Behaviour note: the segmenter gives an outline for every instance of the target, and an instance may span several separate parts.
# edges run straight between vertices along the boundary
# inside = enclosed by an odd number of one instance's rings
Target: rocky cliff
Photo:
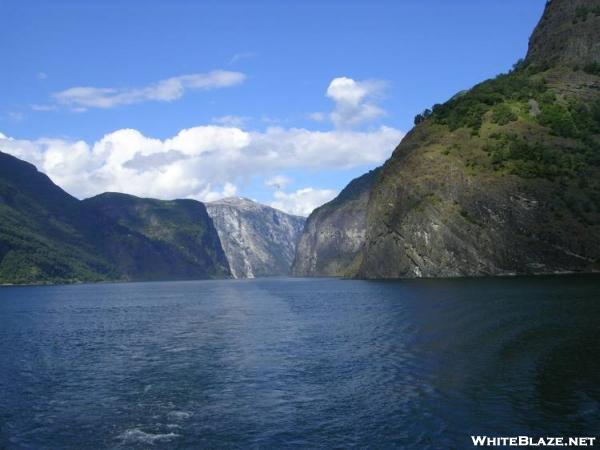
[[[600,1],[551,0],[531,40],[527,59],[515,71],[483,83],[420,116],[417,125],[395,150],[372,189],[367,214],[367,235],[358,276],[370,278],[422,277],[548,273],[598,270],[600,258],[600,60]]]
[[[600,61],[600,28],[599,24],[600,12],[600,0],[553,0],[548,2],[545,12],[530,39],[527,62],[542,68],[548,68],[555,65],[576,66],[584,66]]]
[[[208,212],[212,218],[220,238],[231,269],[232,275],[236,278],[251,278],[260,276],[289,275],[298,239],[304,225],[305,218],[288,214],[275,209],[244,198],[233,197],[206,204]]]
[[[292,270],[294,276],[345,276],[356,271],[360,263],[361,251],[365,240],[366,228],[366,208],[371,188],[378,174],[378,170],[374,170],[352,181],[335,199],[313,211],[307,221],[298,244]]]

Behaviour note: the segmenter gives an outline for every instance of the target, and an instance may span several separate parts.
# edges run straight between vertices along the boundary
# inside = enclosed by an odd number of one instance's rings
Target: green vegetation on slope
[[[144,226],[135,226],[135,220],[144,221],[146,217],[132,215],[132,223],[122,223],[95,207],[90,200],[82,202],[66,193],[32,165],[6,154],[0,152],[0,284],[25,284],[91,282],[113,280],[147,280],[188,279],[229,276],[229,269],[217,235],[203,205],[190,200],[180,200],[172,202],[149,201],[161,206]],[[122,206],[118,202],[114,206],[118,211]]]
[[[547,73],[522,68],[478,85],[468,92],[459,95],[442,105],[436,105],[418,116],[414,121],[419,124],[428,119],[433,124],[444,125],[451,133],[465,127],[475,137],[483,137],[487,142],[480,148],[488,155],[492,170],[506,172],[525,178],[564,179],[576,179],[587,178],[600,164],[600,98],[587,98],[559,95],[560,85],[549,86],[544,77]],[[466,161],[470,167],[490,168],[484,159],[471,157]],[[454,144],[454,148],[459,148],[460,144]]]
[[[513,71],[482,83],[415,117],[416,126],[401,143],[385,166],[371,194],[367,223],[367,238],[358,275],[368,277],[443,276],[597,270],[600,254],[600,77],[587,71],[567,66],[542,68],[521,63]]]
[[[204,205],[200,202],[188,199],[167,201],[147,198],[140,198],[130,195],[118,193],[107,193],[82,201],[85,206],[116,221],[120,226],[140,234],[157,243],[169,254],[178,256],[171,261],[176,271],[186,277],[220,277],[229,276],[229,267],[216,231]]]
[[[78,201],[53,184],[46,176],[36,171],[35,167],[6,154],[0,153],[0,283],[24,284],[29,283],[99,281],[117,278],[117,273],[109,262],[97,253],[96,249],[85,240],[75,223],[80,217],[84,219]]]

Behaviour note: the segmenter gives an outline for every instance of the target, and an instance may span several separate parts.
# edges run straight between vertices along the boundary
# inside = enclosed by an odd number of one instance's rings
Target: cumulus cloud
[[[138,172],[142,172],[146,170],[166,166],[172,163],[188,158],[188,156],[177,150],[167,150],[169,151],[145,155],[138,153],[131,159],[127,161],[123,164],[124,167],[136,169]]]
[[[282,189],[292,182],[293,181],[289,178],[285,176],[281,175],[278,175],[271,177],[266,180],[265,183],[266,186],[278,189]]]
[[[308,118],[314,121],[318,122],[322,122],[326,120],[328,115],[323,112],[313,112],[308,115]]]
[[[331,200],[337,195],[336,191],[328,189],[317,189],[310,187],[287,193],[278,190],[274,195],[275,199],[269,206],[285,211],[289,213],[301,216],[307,216],[317,207]]]
[[[299,215],[307,215],[317,206],[332,199],[336,194],[334,190],[309,187],[291,192],[284,191],[292,180],[280,174],[295,170],[320,171],[379,165],[387,158],[404,135],[401,131],[387,126],[358,130],[352,127],[385,114],[375,103],[385,86],[381,81],[357,81],[340,76],[330,82],[326,95],[336,103],[332,113],[313,113],[310,117],[316,120],[331,120],[336,127],[328,131],[315,131],[302,128],[270,126],[263,130],[250,131],[242,128],[247,118],[232,115],[213,118],[212,124],[183,129],[171,137],[159,139],[144,135],[136,129],[119,129],[94,142],[46,138],[31,140],[10,138],[0,133],[0,149],[34,164],[56,183],[75,196],[83,199],[109,190],[160,199],[191,198],[206,201],[236,195],[239,186],[247,185],[258,178],[274,190],[272,206]],[[243,81],[244,75],[237,72],[214,71],[207,74],[195,74],[171,78],[142,88],[130,89],[77,87],[55,94],[56,101],[73,109],[106,108],[149,100],[170,101],[179,98],[189,89],[209,89],[234,85]],[[55,105],[31,105],[34,110],[47,110]]]
[[[284,187],[287,180],[276,174],[292,169],[329,170],[379,164],[385,160],[403,136],[399,130],[387,127],[365,132],[342,130],[319,132],[298,128],[268,128],[263,131],[247,131],[234,127],[206,125],[182,130],[168,139],[158,139],[146,136],[134,129],[122,129],[108,134],[95,142],[43,138],[34,140],[13,139],[0,135],[0,149],[32,163],[50,176],[53,181],[75,196],[83,198],[107,191],[114,191],[162,199],[191,198],[208,201],[235,194],[238,185],[258,176]],[[277,191],[274,196],[279,208],[303,215],[317,203],[333,198],[335,191],[310,189],[288,194]]]
[[[224,198],[235,196],[237,192],[237,186],[230,182],[226,182],[223,186],[222,191],[212,191],[208,185],[197,197],[206,202],[210,202]]]
[[[233,86],[242,83],[246,76],[239,72],[216,70],[206,73],[196,73],[169,78],[140,88],[125,88],[77,86],[53,94],[53,98],[57,103],[71,108],[77,111],[86,110],[90,108],[100,108],[104,109],[147,101],[158,101],[169,102],[181,98],[187,90],[206,90]]]
[[[363,122],[369,121],[384,115],[385,111],[376,105],[375,101],[380,97],[385,86],[383,81],[376,80],[356,81],[350,78],[344,77],[339,77],[332,80],[329,85],[326,94],[330,98],[335,102],[335,107],[329,117],[336,127],[341,128],[348,128]]]

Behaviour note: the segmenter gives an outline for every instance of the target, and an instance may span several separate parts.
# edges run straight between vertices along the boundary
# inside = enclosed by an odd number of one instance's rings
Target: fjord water
[[[600,409],[600,278],[592,276],[373,282],[330,279],[272,279],[1,288],[0,295],[0,448],[77,449],[122,448],[237,448],[338,447],[469,448],[471,435],[596,436]]]

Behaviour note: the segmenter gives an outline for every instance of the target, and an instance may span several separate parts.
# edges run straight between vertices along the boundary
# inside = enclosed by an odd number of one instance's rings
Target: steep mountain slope
[[[416,118],[417,125],[398,146],[371,191],[367,215],[367,237],[358,276],[369,278],[458,276],[469,275],[590,271],[599,269],[600,249],[600,0],[553,0],[548,3],[543,17],[532,36],[527,59],[511,73],[485,82]]]
[[[600,2],[596,0],[558,0],[548,2],[547,8],[538,25],[530,38],[527,58],[528,63],[547,68],[559,65],[570,66],[579,65],[583,66],[600,61],[600,53],[598,21],[600,14]]]
[[[298,244],[292,269],[292,273],[296,276],[342,276],[350,274],[356,271],[360,262],[360,253],[364,243],[366,231],[366,208],[371,188],[380,170],[374,170],[352,181],[335,199],[313,211],[307,220]]]
[[[90,281],[98,281],[118,277],[114,268],[87,239],[87,225],[90,219],[77,200],[52,183],[47,176],[37,171],[34,166],[4,153],[0,152],[0,283],[18,283]]]
[[[227,264],[212,224],[201,204],[190,206],[189,216],[200,223],[192,231],[202,235],[197,246],[184,240],[187,224],[180,216],[183,236],[179,248],[167,240],[130,226],[123,226],[100,210],[101,201],[80,201],[66,193],[32,165],[0,151],[0,283],[22,284],[27,283],[61,283],[92,281],[202,278],[229,274]],[[199,255],[189,256],[191,251],[197,251]],[[110,194],[103,199],[108,202]],[[197,249],[205,244],[207,248]]]
[[[105,193],[82,201],[83,205],[89,209],[112,219],[121,226],[135,233],[139,233],[152,242],[161,253],[160,258],[169,269],[161,268],[164,274],[161,278],[203,278],[222,277],[230,275],[229,267],[217,233],[204,205],[200,202],[188,199],[168,201],[137,197],[119,193]]]
[[[303,217],[290,215],[270,207],[262,205],[247,199],[234,197],[212,202],[206,205],[209,214],[212,218],[219,235],[234,278],[250,278],[259,276],[288,275],[295,253],[296,244],[305,221]]]
[[[140,234],[122,227],[106,216],[93,211],[58,187],[45,175],[37,171],[34,166],[5,154],[0,154],[0,261],[0,282],[5,283],[30,283],[146,279],[174,275],[161,247]]]

